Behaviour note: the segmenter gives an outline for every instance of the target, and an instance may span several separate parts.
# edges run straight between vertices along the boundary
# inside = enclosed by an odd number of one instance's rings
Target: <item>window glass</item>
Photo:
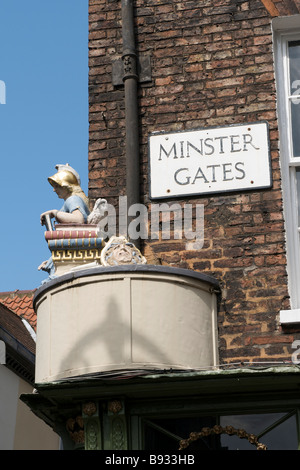
[[[268,450],[298,450],[297,433],[297,427],[296,416],[294,415],[288,419],[260,438],[260,442],[261,440],[267,446]]]
[[[300,41],[291,41],[288,43],[289,61],[289,65],[290,85],[290,95],[300,95]]]
[[[285,413],[271,413],[267,414],[242,415],[224,416],[220,417],[220,424],[225,427],[230,425],[237,429],[244,429],[247,433],[256,435],[259,442],[266,445],[268,450],[297,450],[297,434],[296,419],[295,414],[282,422],[281,421],[284,417],[289,415]],[[224,434],[221,437],[222,448],[229,450],[256,450],[256,446],[251,444],[247,439],[241,439],[236,436],[231,436]],[[274,424],[274,428],[265,433],[263,432],[272,427]],[[262,433],[261,437],[258,436]]]
[[[213,427],[217,422],[215,417],[199,417],[195,418],[162,419],[144,420],[144,449],[169,452],[177,452],[179,448],[179,441],[182,439],[188,439],[190,432],[198,432],[204,427]],[[200,439],[190,444],[188,448],[190,452],[198,450],[216,450],[220,448],[219,443],[219,436],[209,436]],[[179,438],[177,440],[175,436]]]
[[[292,128],[292,138],[293,156],[296,157],[300,156],[300,134],[299,130],[300,126],[300,41],[290,41],[288,44],[289,70],[289,85],[290,89],[289,92],[290,98],[289,103]]]
[[[296,171],[296,183],[297,187],[298,211],[298,227],[300,227],[300,168],[297,168]]]
[[[300,157],[300,131],[299,133],[300,125],[300,106],[297,105],[299,104],[293,104],[291,101],[290,105],[291,107],[292,129],[292,137],[293,153],[293,157]]]
[[[300,155],[300,131],[299,133],[300,125],[300,107],[298,104],[294,104],[291,102],[290,104],[291,108],[292,130],[292,139],[293,157],[299,157]]]
[[[199,432],[204,428],[212,428],[219,423],[222,428],[230,426],[238,430],[243,430],[248,434],[252,434],[256,436],[259,443],[266,445],[268,450],[297,450],[298,446],[298,442],[296,416],[288,413],[267,413],[263,414],[256,414],[234,415],[215,417],[172,418],[160,419],[148,419],[143,420],[144,438],[144,444],[143,448],[146,450],[170,452],[177,452],[179,448],[179,441],[182,439],[188,439],[191,432]],[[187,449],[188,452],[194,452],[204,450],[256,450],[256,446],[250,443],[247,438],[241,438],[235,435],[230,435],[225,433],[217,434],[211,433],[210,435],[203,437],[190,443]]]
[[[298,231],[300,218],[300,213],[298,209],[297,198],[300,202],[300,192],[299,175],[296,165],[300,168],[300,38],[299,29],[295,30],[291,23],[292,30],[288,26],[289,20],[286,18],[279,22],[274,30],[274,45],[278,117],[280,140],[280,154],[282,186],[284,203],[284,215],[287,257],[287,264],[288,282],[291,310],[300,309],[300,247]],[[285,311],[281,311],[281,323],[290,322],[289,314]]]

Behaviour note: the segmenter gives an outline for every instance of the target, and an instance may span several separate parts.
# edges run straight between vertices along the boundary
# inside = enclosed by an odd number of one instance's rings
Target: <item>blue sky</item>
[[[37,270],[38,265],[50,255],[44,236],[44,228],[40,225],[39,216],[45,210],[61,207],[62,203],[53,192],[46,178],[56,173],[55,164],[67,162],[80,173],[83,190],[88,193],[88,0],[0,0],[0,79],[5,85],[6,97],[5,104],[0,104],[0,145],[1,167],[0,178],[1,204],[0,257],[0,292],[6,291],[34,289],[47,277],[46,273]]]

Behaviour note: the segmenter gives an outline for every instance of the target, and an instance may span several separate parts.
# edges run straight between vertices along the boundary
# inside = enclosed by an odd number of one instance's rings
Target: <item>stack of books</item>
[[[97,225],[91,224],[74,224],[70,225],[66,224],[56,224],[53,230],[45,230],[45,238],[51,253],[53,262],[55,266],[56,275],[60,275],[74,267],[79,267],[88,263],[100,264],[101,251],[105,244],[104,240],[99,235],[99,230]]]

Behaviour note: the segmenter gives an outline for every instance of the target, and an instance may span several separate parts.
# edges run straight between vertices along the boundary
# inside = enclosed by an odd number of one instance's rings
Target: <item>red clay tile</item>
[[[32,305],[35,290],[15,290],[17,291],[4,292],[0,292],[0,302],[20,317],[28,321],[34,330],[36,330],[36,326],[37,318]]]

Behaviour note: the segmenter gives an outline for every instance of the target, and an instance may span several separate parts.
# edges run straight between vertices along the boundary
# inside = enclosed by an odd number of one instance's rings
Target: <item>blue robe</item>
[[[71,213],[78,209],[79,209],[84,218],[84,223],[88,222],[87,221],[87,218],[89,214],[90,213],[88,208],[83,200],[80,196],[74,195],[66,199],[60,211],[64,212]]]
[[[90,212],[87,206],[81,197],[76,195],[73,195],[66,199],[60,211],[62,212],[71,213],[78,209],[84,217],[84,223],[87,223],[87,218]],[[49,273],[49,278],[45,279],[42,284],[56,277],[54,273],[55,273],[55,268],[53,263],[52,256],[47,262],[47,263],[43,270]]]

